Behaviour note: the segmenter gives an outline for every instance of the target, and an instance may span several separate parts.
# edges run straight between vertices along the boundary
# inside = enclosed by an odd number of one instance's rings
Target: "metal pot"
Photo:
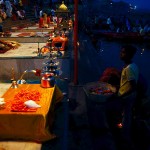
[[[45,88],[49,88],[54,87],[55,83],[55,79],[54,76],[46,74],[42,77],[41,82],[41,87]]]

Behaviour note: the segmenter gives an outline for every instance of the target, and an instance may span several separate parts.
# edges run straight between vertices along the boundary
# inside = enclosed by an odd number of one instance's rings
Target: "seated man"
[[[48,28],[47,18],[47,14],[45,13],[43,13],[43,26],[44,28]]]
[[[39,23],[39,28],[48,28],[47,18],[47,14],[45,13],[44,12],[41,18],[40,16]]]

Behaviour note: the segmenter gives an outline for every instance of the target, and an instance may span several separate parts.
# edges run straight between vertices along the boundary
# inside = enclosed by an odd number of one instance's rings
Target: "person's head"
[[[123,45],[121,49],[120,56],[121,60],[126,61],[124,62],[128,62],[131,61],[135,54],[137,50],[137,48],[135,46],[131,45]]]

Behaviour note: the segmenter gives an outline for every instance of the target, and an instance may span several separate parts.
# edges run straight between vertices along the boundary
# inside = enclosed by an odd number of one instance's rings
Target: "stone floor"
[[[43,43],[38,43],[40,44],[33,42],[35,43],[19,43],[19,44],[18,48],[9,50],[4,53],[0,53],[0,57],[3,58],[18,58],[16,57],[20,58],[23,57],[21,58],[33,57],[37,57],[38,53],[38,44],[40,48],[41,48],[47,44]]]

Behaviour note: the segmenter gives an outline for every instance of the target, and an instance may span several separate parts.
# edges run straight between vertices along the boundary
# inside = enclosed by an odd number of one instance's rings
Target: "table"
[[[20,84],[18,88],[14,89],[10,87],[5,93],[2,97],[5,99],[6,105],[5,109],[1,109],[0,112],[0,140],[17,140],[32,141],[41,142],[45,141],[50,140],[56,137],[56,135],[52,133],[52,127],[54,119],[54,117],[55,111],[54,113],[55,105],[56,103],[61,101],[63,95],[57,86],[56,86],[52,88],[43,88],[38,84]],[[41,105],[41,109],[40,107],[36,112],[12,112],[9,105],[9,101],[14,98],[14,95],[23,89],[34,90],[39,90],[42,94],[41,99],[40,97],[39,105]]]

